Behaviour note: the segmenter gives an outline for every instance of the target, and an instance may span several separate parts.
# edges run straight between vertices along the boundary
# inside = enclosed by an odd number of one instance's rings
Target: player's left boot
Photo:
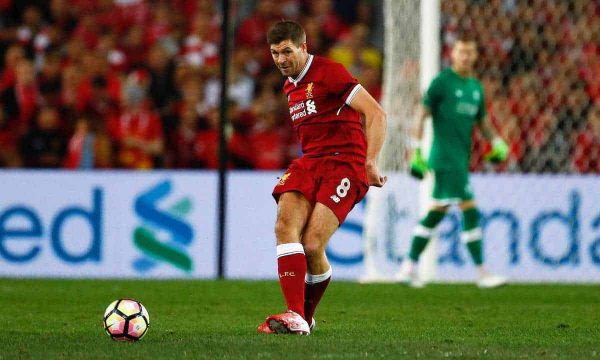
[[[269,316],[266,321],[269,327],[274,333],[281,334],[287,334],[310,335],[310,329],[309,325],[304,318],[295,312],[290,310],[286,312],[281,314]]]
[[[311,320],[311,323],[309,324],[309,328],[311,332],[312,333],[316,326],[316,322],[314,318],[314,316]]]
[[[489,273],[485,273],[479,277],[479,279],[477,282],[477,286],[480,288],[496,288],[507,284],[508,283],[508,279],[507,278],[502,276]]]

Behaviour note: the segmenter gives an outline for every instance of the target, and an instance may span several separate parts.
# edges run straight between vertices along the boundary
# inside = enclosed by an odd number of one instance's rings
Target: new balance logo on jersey
[[[307,99],[311,99],[313,98],[313,94],[314,84],[315,83],[311,82],[307,85],[306,90],[306,97]]]
[[[306,101],[306,106],[308,114],[313,114],[317,113],[316,105],[313,99]]]

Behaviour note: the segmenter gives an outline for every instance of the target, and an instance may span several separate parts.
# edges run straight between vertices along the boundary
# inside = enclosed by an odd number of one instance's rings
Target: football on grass
[[[143,305],[138,301],[131,299],[119,299],[111,303],[107,308],[104,314],[103,323],[104,329],[113,340],[126,341],[136,341],[141,339],[147,332],[149,325],[149,314]]]

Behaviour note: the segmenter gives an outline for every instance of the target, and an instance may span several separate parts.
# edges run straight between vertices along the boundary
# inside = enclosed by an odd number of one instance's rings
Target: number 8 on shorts
[[[347,178],[343,178],[341,181],[340,185],[337,186],[336,192],[339,197],[342,198],[346,197],[351,186],[350,180]]]

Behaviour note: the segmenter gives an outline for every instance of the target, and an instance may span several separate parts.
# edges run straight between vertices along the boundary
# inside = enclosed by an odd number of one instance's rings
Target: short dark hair
[[[455,44],[459,42],[466,43],[471,43],[469,42],[475,43],[476,47],[477,45],[477,40],[471,33],[464,31],[460,31],[457,36],[455,40]]]
[[[299,46],[306,41],[306,34],[302,26],[295,22],[286,20],[278,22],[272,26],[269,30],[267,34],[267,40],[269,45],[276,44],[286,40],[290,40],[294,45]]]

